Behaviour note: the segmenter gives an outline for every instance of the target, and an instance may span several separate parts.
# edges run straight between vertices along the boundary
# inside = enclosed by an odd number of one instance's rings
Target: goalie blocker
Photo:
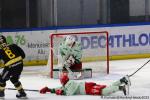
[[[78,75],[81,74],[81,77],[77,79],[91,78],[92,78],[92,69],[90,68],[84,68],[86,69],[76,70],[72,70],[72,71],[74,75]],[[53,78],[59,79],[62,72],[65,72],[61,69],[53,69]],[[75,79],[72,75],[68,74],[70,80],[71,79]]]

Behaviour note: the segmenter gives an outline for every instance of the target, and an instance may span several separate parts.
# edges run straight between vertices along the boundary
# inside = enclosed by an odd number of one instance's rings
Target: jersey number
[[[15,54],[13,54],[11,50],[7,49],[5,51],[6,54],[10,59],[15,58]]]

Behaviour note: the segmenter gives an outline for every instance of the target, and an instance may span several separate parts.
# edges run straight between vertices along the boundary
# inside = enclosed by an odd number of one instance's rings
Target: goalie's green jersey
[[[76,42],[75,43],[72,48],[67,45],[66,46],[64,42],[60,44],[59,51],[62,57],[63,58],[64,58],[70,55],[74,57],[75,61],[75,63],[80,63],[81,61],[82,56],[82,52],[80,43]]]

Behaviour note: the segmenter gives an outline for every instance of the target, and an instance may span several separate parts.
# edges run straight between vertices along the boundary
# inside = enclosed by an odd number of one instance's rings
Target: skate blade
[[[17,99],[23,100],[28,99],[28,97],[17,97]]]

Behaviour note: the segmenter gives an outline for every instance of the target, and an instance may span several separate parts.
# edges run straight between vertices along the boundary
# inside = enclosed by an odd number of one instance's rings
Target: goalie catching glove
[[[69,67],[75,63],[75,60],[73,56],[69,56],[69,58],[65,61],[64,66],[65,64],[68,68]]]

